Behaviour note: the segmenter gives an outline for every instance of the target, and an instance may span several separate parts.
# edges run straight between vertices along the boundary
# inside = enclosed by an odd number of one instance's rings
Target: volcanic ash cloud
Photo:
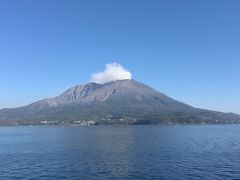
[[[106,64],[105,69],[103,72],[94,73],[91,77],[90,83],[91,82],[99,83],[101,84],[106,83],[112,81],[121,80],[132,79],[132,75],[131,72],[126,69],[121,65],[117,63],[109,63],[111,64]]]

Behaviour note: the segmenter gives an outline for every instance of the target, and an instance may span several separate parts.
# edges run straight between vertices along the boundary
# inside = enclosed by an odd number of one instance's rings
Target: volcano
[[[44,123],[49,124],[73,124],[77,122],[91,121],[95,124],[169,124],[197,124],[240,123],[240,115],[229,113],[225,113],[201,109],[196,108],[176,100],[142,83],[132,80],[118,80],[102,84],[94,83],[89,83],[72,87],[61,94],[59,96],[38,101],[23,107],[8,109],[4,109],[0,110],[0,124],[39,124]]]

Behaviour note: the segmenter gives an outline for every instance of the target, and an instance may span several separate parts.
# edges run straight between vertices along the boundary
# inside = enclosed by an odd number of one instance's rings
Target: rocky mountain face
[[[240,122],[240,115],[228,114],[205,110],[197,109],[181,102],[175,100],[161,93],[142,83],[132,80],[120,80],[109,82],[104,84],[90,83],[82,85],[78,85],[70,88],[60,95],[56,97],[42,100],[23,107],[11,109],[4,109],[0,111],[0,123],[20,123],[24,122],[33,124],[37,124],[42,121],[47,122],[49,121],[58,123],[72,123],[76,121],[82,121],[93,120],[99,124],[158,124],[162,123],[166,124],[185,123],[236,123]]]
[[[148,86],[133,80],[118,80],[120,81],[115,81],[103,84],[90,83],[83,85],[79,85],[72,87],[59,96],[49,99],[42,100],[29,105],[29,108],[35,110],[58,106],[59,105],[68,105],[72,104],[87,105],[111,102],[119,104],[120,103],[136,106],[142,104],[149,107],[158,109],[162,111],[178,111],[193,110],[193,108],[187,105],[177,101],[153,89]]]

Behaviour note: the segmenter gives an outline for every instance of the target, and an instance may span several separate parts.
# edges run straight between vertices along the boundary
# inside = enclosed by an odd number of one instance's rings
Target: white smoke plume
[[[131,72],[126,69],[121,65],[117,63],[109,63],[111,64],[106,64],[105,69],[103,72],[99,72],[92,75],[91,78],[90,82],[100,83],[101,84],[112,81],[119,80],[132,79],[132,75]]]

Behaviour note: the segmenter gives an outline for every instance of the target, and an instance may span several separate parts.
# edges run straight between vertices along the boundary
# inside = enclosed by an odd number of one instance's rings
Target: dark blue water
[[[115,127],[109,126],[87,127],[0,127],[0,179],[108,179],[212,179],[240,179],[240,126],[227,125],[217,126],[210,125],[208,126],[126,126]]]

